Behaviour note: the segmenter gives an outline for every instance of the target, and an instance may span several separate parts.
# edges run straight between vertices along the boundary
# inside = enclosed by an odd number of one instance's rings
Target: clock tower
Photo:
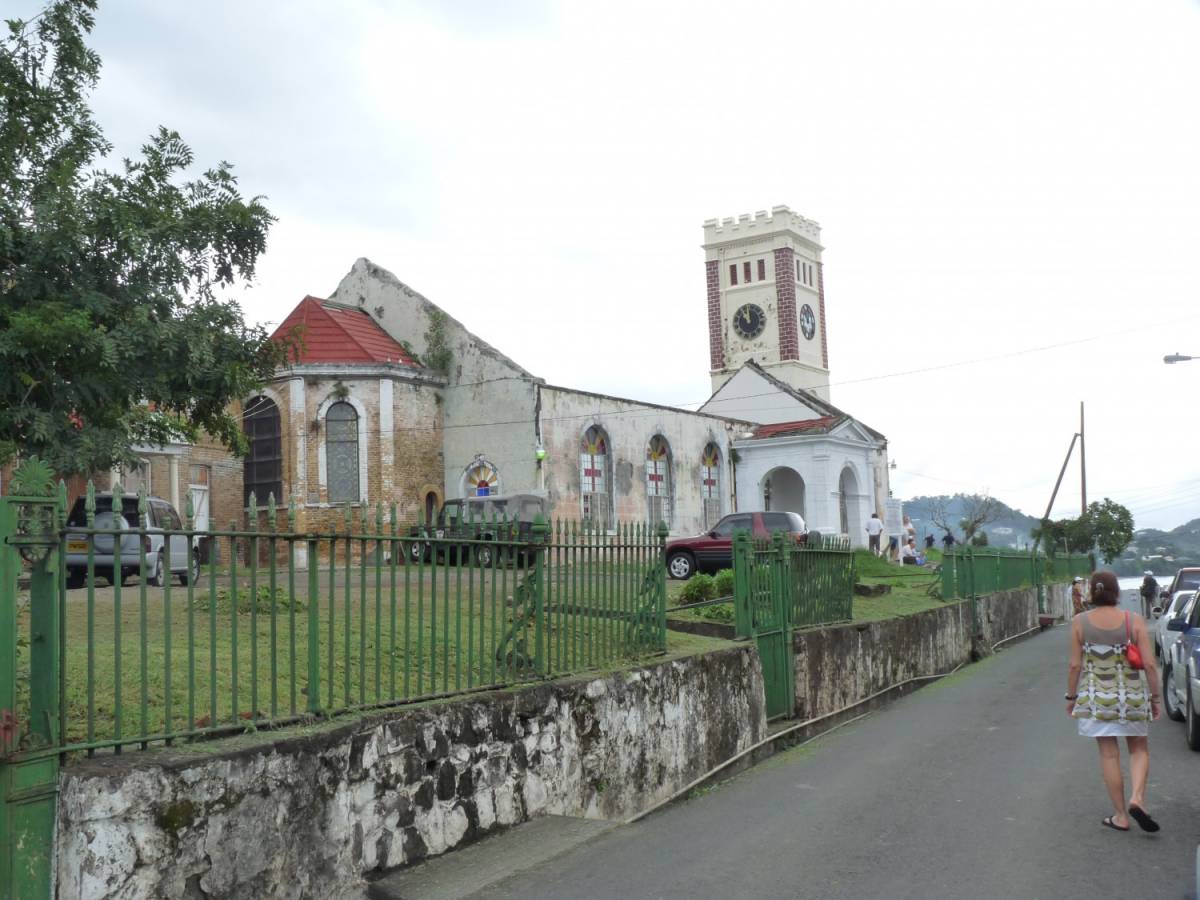
[[[712,388],[715,393],[745,362],[754,361],[779,380],[829,401],[829,373],[819,225],[781,206],[724,220],[711,219],[703,223]]]

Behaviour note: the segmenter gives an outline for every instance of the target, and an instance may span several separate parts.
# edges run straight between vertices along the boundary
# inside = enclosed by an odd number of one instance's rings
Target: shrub
[[[698,616],[708,620],[726,623],[730,623],[734,621],[734,611],[732,603],[724,603],[700,608],[694,611]]]
[[[269,586],[259,586],[256,595],[256,610],[261,613],[269,613],[273,608],[277,611],[284,611],[292,609],[301,610],[306,608],[306,604],[302,597],[290,598],[284,589],[276,589],[273,603]],[[219,588],[215,594],[216,610],[223,612],[231,611],[231,591],[227,588]],[[237,613],[249,613],[251,609],[250,595],[248,589],[239,589],[237,593]],[[207,592],[194,597],[193,608],[199,611],[209,611],[211,597]]]
[[[732,596],[734,592],[734,574],[732,569],[722,569],[716,573],[714,580],[715,584],[715,595],[719,597]]]
[[[694,574],[684,586],[679,595],[682,603],[693,603],[711,599],[716,596],[716,583],[713,577],[706,574]]]

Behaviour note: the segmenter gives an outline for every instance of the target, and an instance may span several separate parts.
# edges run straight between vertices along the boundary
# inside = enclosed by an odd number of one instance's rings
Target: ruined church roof
[[[753,432],[754,438],[763,438],[776,437],[795,434],[816,433],[825,433],[831,430],[837,424],[846,418],[828,415],[812,419],[762,425],[757,426]]]
[[[392,363],[414,368],[419,368],[409,353],[385,331],[363,310],[329,302],[310,295],[305,297],[272,334],[272,340],[280,340],[296,327],[300,325],[302,346],[293,352],[293,362],[300,363]]]

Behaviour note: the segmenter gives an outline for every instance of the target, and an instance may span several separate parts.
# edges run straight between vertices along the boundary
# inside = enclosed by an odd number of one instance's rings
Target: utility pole
[[[1079,440],[1081,463],[1081,515],[1086,516],[1088,509],[1087,498],[1086,475],[1085,437],[1084,418],[1084,401],[1080,402],[1080,419]]]

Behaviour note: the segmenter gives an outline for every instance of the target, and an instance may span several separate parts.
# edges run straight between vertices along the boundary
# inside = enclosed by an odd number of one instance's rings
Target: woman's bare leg
[[[1126,740],[1130,758],[1129,766],[1132,785],[1129,805],[1145,808],[1144,797],[1148,777],[1149,763],[1148,737],[1127,737]]]
[[[1130,826],[1126,812],[1122,773],[1120,766],[1120,756],[1118,739],[1114,737],[1096,737],[1100,757],[1103,779],[1114,810],[1113,821],[1115,825],[1124,828]]]

